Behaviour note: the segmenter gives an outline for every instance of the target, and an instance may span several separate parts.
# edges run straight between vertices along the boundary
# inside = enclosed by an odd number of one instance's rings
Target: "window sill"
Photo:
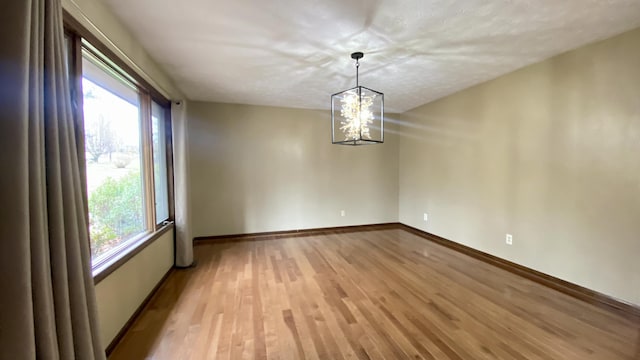
[[[116,255],[93,269],[94,284],[97,284],[123,265],[129,260],[139,253],[145,248],[159,238],[168,231],[175,228],[173,221],[144,236],[124,249]]]

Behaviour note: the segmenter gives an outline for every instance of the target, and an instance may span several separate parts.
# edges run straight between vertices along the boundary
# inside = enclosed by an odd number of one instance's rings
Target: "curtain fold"
[[[0,235],[0,354],[4,359],[105,359],[104,350],[99,340],[94,287],[91,269],[89,245],[81,169],[84,164],[79,155],[71,106],[70,86],[65,58],[61,0],[25,0],[7,2],[0,14],[0,153],[5,170],[0,177],[2,196]]]
[[[174,166],[174,186],[176,238],[176,245],[175,264],[179,267],[187,267],[193,265],[193,240],[190,219],[189,166],[188,145],[187,104],[184,100],[177,102],[172,102],[172,122],[173,144]]]

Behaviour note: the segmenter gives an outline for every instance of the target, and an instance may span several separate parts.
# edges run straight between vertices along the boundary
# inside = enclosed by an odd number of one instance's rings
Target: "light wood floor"
[[[195,250],[198,266],[193,269],[174,271],[135,324],[111,354],[112,359],[348,359],[640,359],[640,325],[636,321],[613,314],[436,244],[400,229],[394,229],[244,242],[198,245]]]

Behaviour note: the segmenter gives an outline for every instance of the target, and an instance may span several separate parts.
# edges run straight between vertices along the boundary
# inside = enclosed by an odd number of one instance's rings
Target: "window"
[[[141,134],[142,126],[139,93],[133,85],[111,73],[109,68],[87,50],[82,51],[82,79],[86,169],[91,247],[92,260],[95,262],[105,255],[148,231],[145,219],[152,214],[145,214],[144,184],[143,177],[145,165],[141,147]]]
[[[154,174],[155,196],[156,225],[168,220],[169,216],[168,185],[167,148],[166,123],[166,109],[162,108],[155,100],[152,104],[152,129],[153,151],[153,164]]]
[[[77,121],[82,124],[84,152],[86,164],[85,168],[91,256],[94,273],[114,266],[134,250],[153,240],[166,222],[172,219],[171,135],[170,118],[168,107],[169,102],[135,74],[125,71],[115,58],[107,55],[108,51],[100,51],[91,42],[79,35],[78,30],[68,24],[65,36],[68,50],[67,57],[72,84],[72,96],[75,100],[74,108]]]

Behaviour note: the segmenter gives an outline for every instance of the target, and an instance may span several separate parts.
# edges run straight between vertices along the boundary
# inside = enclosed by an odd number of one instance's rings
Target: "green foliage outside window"
[[[141,177],[139,172],[134,171],[119,179],[108,178],[97,188],[91,194],[89,198],[90,228],[90,233],[92,244],[92,257],[95,257],[130,237],[139,233],[144,229],[144,218]]]

